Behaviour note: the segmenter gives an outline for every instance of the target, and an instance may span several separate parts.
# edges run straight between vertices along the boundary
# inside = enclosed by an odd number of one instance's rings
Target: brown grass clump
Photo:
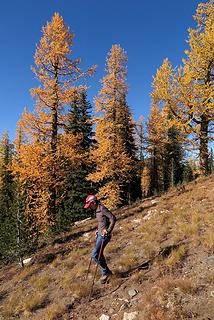
[[[209,251],[213,252],[214,248],[214,227],[209,228],[211,229],[206,230],[206,231],[203,235],[201,241],[204,245]]]
[[[179,278],[181,279],[176,279],[175,282],[176,287],[180,289],[184,294],[188,294],[193,295],[197,292],[197,287],[193,279],[189,278]]]
[[[65,320],[69,319],[68,310],[67,306],[63,303],[54,303],[56,304],[51,304],[51,305],[47,307],[45,314],[44,320],[58,320],[60,319]],[[41,318],[39,319],[41,320]]]
[[[20,282],[29,280],[29,278],[30,278],[34,275],[39,272],[40,268],[38,265],[34,265],[30,266],[27,266],[21,269],[19,273],[17,273],[15,279],[16,277],[16,282]]]
[[[158,281],[155,286],[146,291],[141,302],[138,306],[142,319],[155,320],[180,320],[189,319],[188,315],[177,303],[175,299],[176,289],[178,289],[181,295],[189,294],[193,295],[197,292],[197,288],[194,283],[193,279],[189,279],[181,278],[177,279],[170,276],[166,276],[166,277]]]
[[[46,288],[52,280],[53,280],[51,276],[47,274],[43,274],[45,275],[40,275],[39,277],[35,277],[31,278],[29,282],[31,286],[35,289],[42,290]]]
[[[137,271],[139,272],[135,272],[132,276],[133,282],[136,283],[141,283],[143,281],[144,273],[146,272],[142,271]]]
[[[174,278],[171,276],[166,276],[157,283],[157,288],[158,288],[162,291],[163,295],[165,295],[174,292],[175,288],[179,288],[180,291],[185,294],[189,294],[193,295],[196,293],[197,289],[197,287],[193,279],[191,278]]]
[[[73,282],[70,289],[74,297],[75,297],[79,299],[89,296],[90,290],[91,289],[90,285],[86,282],[80,281],[75,281],[77,282]]]
[[[124,250],[123,255],[119,256],[117,260],[117,264],[119,267],[120,271],[124,272],[129,270],[132,266],[133,267],[136,262],[135,252],[134,254],[132,244],[131,246]]]
[[[163,292],[158,288],[151,288],[151,290],[149,290],[145,293],[141,303],[139,303],[138,308],[140,312],[140,316],[142,316],[142,319],[153,320],[176,320],[181,318],[171,317],[171,315],[168,311],[166,306],[166,302],[164,300]]]
[[[169,267],[171,268],[175,266],[177,264],[183,260],[186,255],[187,251],[187,248],[183,245],[178,248],[172,251],[172,252],[169,257],[165,260],[165,264]]]
[[[37,309],[44,308],[49,303],[48,296],[45,292],[35,292],[28,296],[26,296],[24,301],[23,302],[23,309],[30,312],[36,311]]]
[[[3,319],[8,320],[12,318],[12,316],[18,315],[21,311],[22,309],[20,303],[21,298],[23,297],[23,293],[22,293],[21,289],[20,289],[12,292],[8,299],[5,301],[2,312],[3,318]]]

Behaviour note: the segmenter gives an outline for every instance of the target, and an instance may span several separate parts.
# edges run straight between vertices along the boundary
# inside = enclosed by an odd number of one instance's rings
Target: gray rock
[[[32,257],[30,258],[24,259],[23,262],[24,265],[29,265],[32,259]]]
[[[175,287],[173,291],[177,294],[180,295],[182,295],[182,292],[180,288],[179,287]]]
[[[138,314],[138,312],[136,311],[134,312],[128,313],[124,312],[123,320],[137,320]]]
[[[110,318],[108,315],[102,314],[100,318],[98,319],[103,320],[109,320]]]
[[[132,289],[128,291],[129,296],[132,298],[138,294],[138,291],[134,289]]]
[[[205,262],[210,266],[214,265],[214,255],[207,257],[207,259],[205,259]]]
[[[153,199],[155,200],[151,200],[151,204],[153,204],[153,205],[159,202],[157,199]]]
[[[201,262],[206,264],[210,266],[214,265],[214,255],[207,257],[202,259]]]

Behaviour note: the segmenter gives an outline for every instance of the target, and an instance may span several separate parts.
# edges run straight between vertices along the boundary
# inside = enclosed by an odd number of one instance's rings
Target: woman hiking
[[[96,243],[92,253],[92,257],[95,262],[97,263],[101,270],[102,275],[99,281],[103,284],[107,281],[108,277],[113,274],[107,265],[107,264],[103,253],[106,246],[109,242],[111,239],[111,233],[113,229],[116,222],[116,217],[103,205],[98,201],[96,196],[94,195],[88,195],[85,201],[85,205],[84,208],[89,208],[95,211],[96,212],[96,216],[98,223],[98,227],[96,233]]]

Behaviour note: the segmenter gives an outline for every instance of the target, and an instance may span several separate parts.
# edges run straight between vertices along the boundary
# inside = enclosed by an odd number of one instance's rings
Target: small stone
[[[141,219],[133,219],[132,222],[137,223],[135,224],[141,223]]]
[[[120,307],[119,311],[130,308],[131,307],[130,302],[126,302],[124,303],[120,306]]]
[[[151,204],[155,204],[159,202],[158,200],[151,200]]]
[[[211,256],[203,258],[201,261],[201,262],[206,264],[209,265],[213,265],[214,263],[214,255],[211,255]]]
[[[87,232],[83,234],[83,237],[86,239],[84,240],[88,240],[90,238],[90,234],[91,233]]]
[[[113,314],[115,310],[111,307],[109,309],[109,313],[112,314]]]
[[[166,304],[166,308],[170,309],[171,308],[172,310],[173,306],[173,302],[171,301],[170,301]]]
[[[179,287],[176,287],[175,286],[174,291],[176,294],[180,294],[181,296],[182,292],[181,289]]]
[[[132,289],[128,291],[129,296],[132,298],[138,294],[138,291],[134,289]]]
[[[124,312],[123,320],[137,320],[138,312],[137,311],[135,312],[128,313]]]
[[[213,266],[214,264],[214,255],[210,256],[203,260],[205,260],[205,264],[206,262],[209,266]]]
[[[110,318],[108,315],[102,314],[100,318],[98,319],[103,320],[109,320]]]
[[[30,262],[32,258],[33,257],[25,259],[24,258],[23,263],[26,264],[30,263]]]

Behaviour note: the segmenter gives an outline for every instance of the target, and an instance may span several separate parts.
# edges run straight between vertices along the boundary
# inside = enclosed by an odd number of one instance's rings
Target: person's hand
[[[106,229],[103,229],[102,234],[103,237],[108,236],[109,233],[108,232]]]
[[[98,230],[96,230],[95,233],[95,238],[99,237],[98,236]]]

